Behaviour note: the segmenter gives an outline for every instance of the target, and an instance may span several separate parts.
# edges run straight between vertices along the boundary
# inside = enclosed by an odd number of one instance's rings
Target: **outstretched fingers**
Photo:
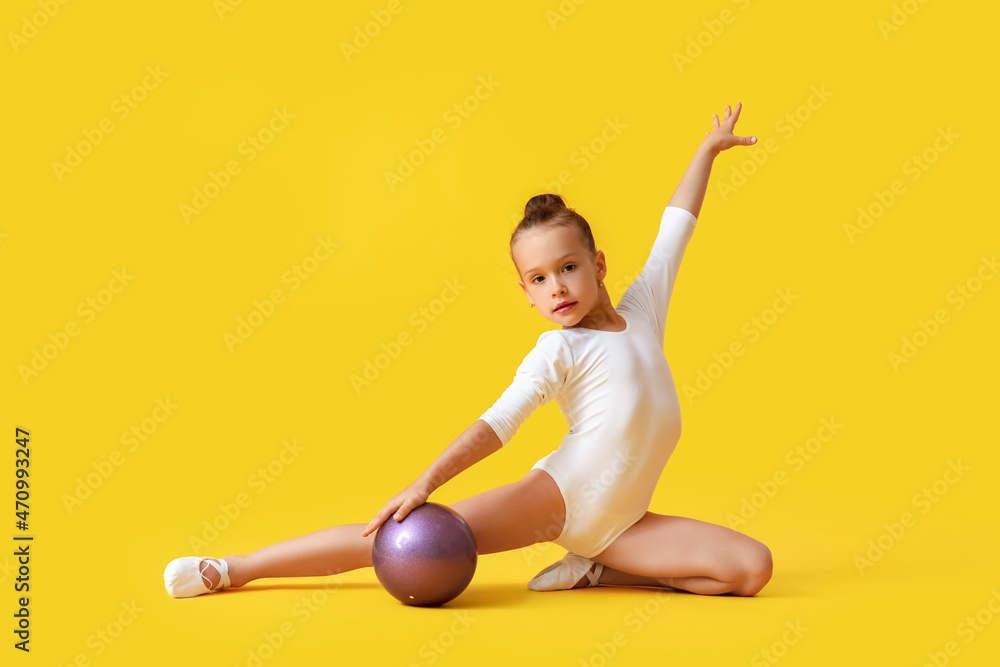
[[[728,127],[731,131],[739,117],[741,109],[741,103],[737,103],[736,108],[731,108],[730,105],[726,105],[725,109],[726,109],[722,123],[726,123]]]
[[[742,103],[738,103],[734,108],[726,104],[722,120],[720,121],[718,114],[712,114],[713,122],[713,130],[706,133],[706,137],[710,137],[715,132],[719,137],[716,145],[719,150],[724,150],[733,146],[746,145],[751,145],[756,143],[756,137],[752,136],[744,137],[736,136],[733,131],[742,109]]]
[[[731,125],[735,125],[740,113],[742,107],[741,103],[737,103],[736,107],[730,113],[730,109],[727,104],[727,119],[731,117]]]

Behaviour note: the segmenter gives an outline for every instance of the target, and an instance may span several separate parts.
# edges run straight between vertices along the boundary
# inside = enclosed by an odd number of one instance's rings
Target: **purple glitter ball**
[[[372,556],[375,573],[380,583],[391,595],[405,604],[416,606],[439,606],[457,597],[472,580],[477,565],[477,550],[475,537],[469,525],[454,509],[437,503],[426,502],[411,510],[402,521],[397,521],[390,516],[377,530],[372,547]]]

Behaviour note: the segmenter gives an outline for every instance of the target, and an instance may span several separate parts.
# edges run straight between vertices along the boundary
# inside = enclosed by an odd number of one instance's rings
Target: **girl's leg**
[[[546,542],[558,537],[562,530],[566,515],[565,503],[558,487],[552,477],[542,469],[532,469],[519,481],[499,487],[453,503],[449,506],[463,516],[475,534],[478,554],[486,554],[522,548],[541,542]]]
[[[714,595],[729,593],[745,596],[755,595],[769,580],[772,572],[772,557],[769,549],[760,542],[729,528],[693,519],[647,512],[643,518],[627,530],[602,552],[591,559],[606,566],[599,583],[614,585],[664,586],[701,594]]]
[[[225,556],[232,588],[240,587],[256,579],[272,577],[327,576],[371,565],[371,543],[378,531],[363,538],[360,534],[367,523],[337,525],[288,539],[262,548],[247,554]],[[205,572],[213,587],[217,586],[220,574],[210,560]]]
[[[476,495],[451,504],[452,508],[466,520],[476,537],[478,554],[485,554],[514,549],[553,539],[560,533],[565,519],[565,505],[558,488],[548,473],[534,468],[520,480]],[[276,543],[245,555],[225,556],[232,588],[238,587],[256,579],[271,577],[326,576],[372,565],[371,546],[377,531],[363,538],[360,534],[366,523],[333,526]],[[213,587],[217,585],[220,575],[214,565],[209,565],[205,572]]]

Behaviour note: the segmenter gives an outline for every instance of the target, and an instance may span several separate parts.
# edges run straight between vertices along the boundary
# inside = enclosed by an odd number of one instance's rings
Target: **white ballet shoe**
[[[597,586],[604,566],[587,558],[568,552],[561,560],[554,563],[537,574],[528,584],[529,589],[537,591],[567,590],[573,588],[585,575],[589,580],[587,587]],[[594,572],[590,571],[593,565]]]
[[[225,560],[208,557],[183,557],[172,560],[166,567],[164,573],[164,580],[167,593],[176,598],[192,597],[203,594],[216,592],[229,587],[231,583],[228,573],[228,564]],[[205,575],[205,569],[210,565],[214,565],[221,575],[220,580],[216,588],[211,588],[211,580]]]

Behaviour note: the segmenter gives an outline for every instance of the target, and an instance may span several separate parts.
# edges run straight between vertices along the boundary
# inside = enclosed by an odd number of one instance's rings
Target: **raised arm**
[[[756,137],[738,137],[732,133],[741,110],[741,103],[738,103],[733,111],[728,104],[721,124],[717,114],[713,114],[713,131],[706,133],[706,137],[700,144],[667,205],[682,208],[699,217],[714,159],[720,152],[733,146],[750,145],[756,142]]]

